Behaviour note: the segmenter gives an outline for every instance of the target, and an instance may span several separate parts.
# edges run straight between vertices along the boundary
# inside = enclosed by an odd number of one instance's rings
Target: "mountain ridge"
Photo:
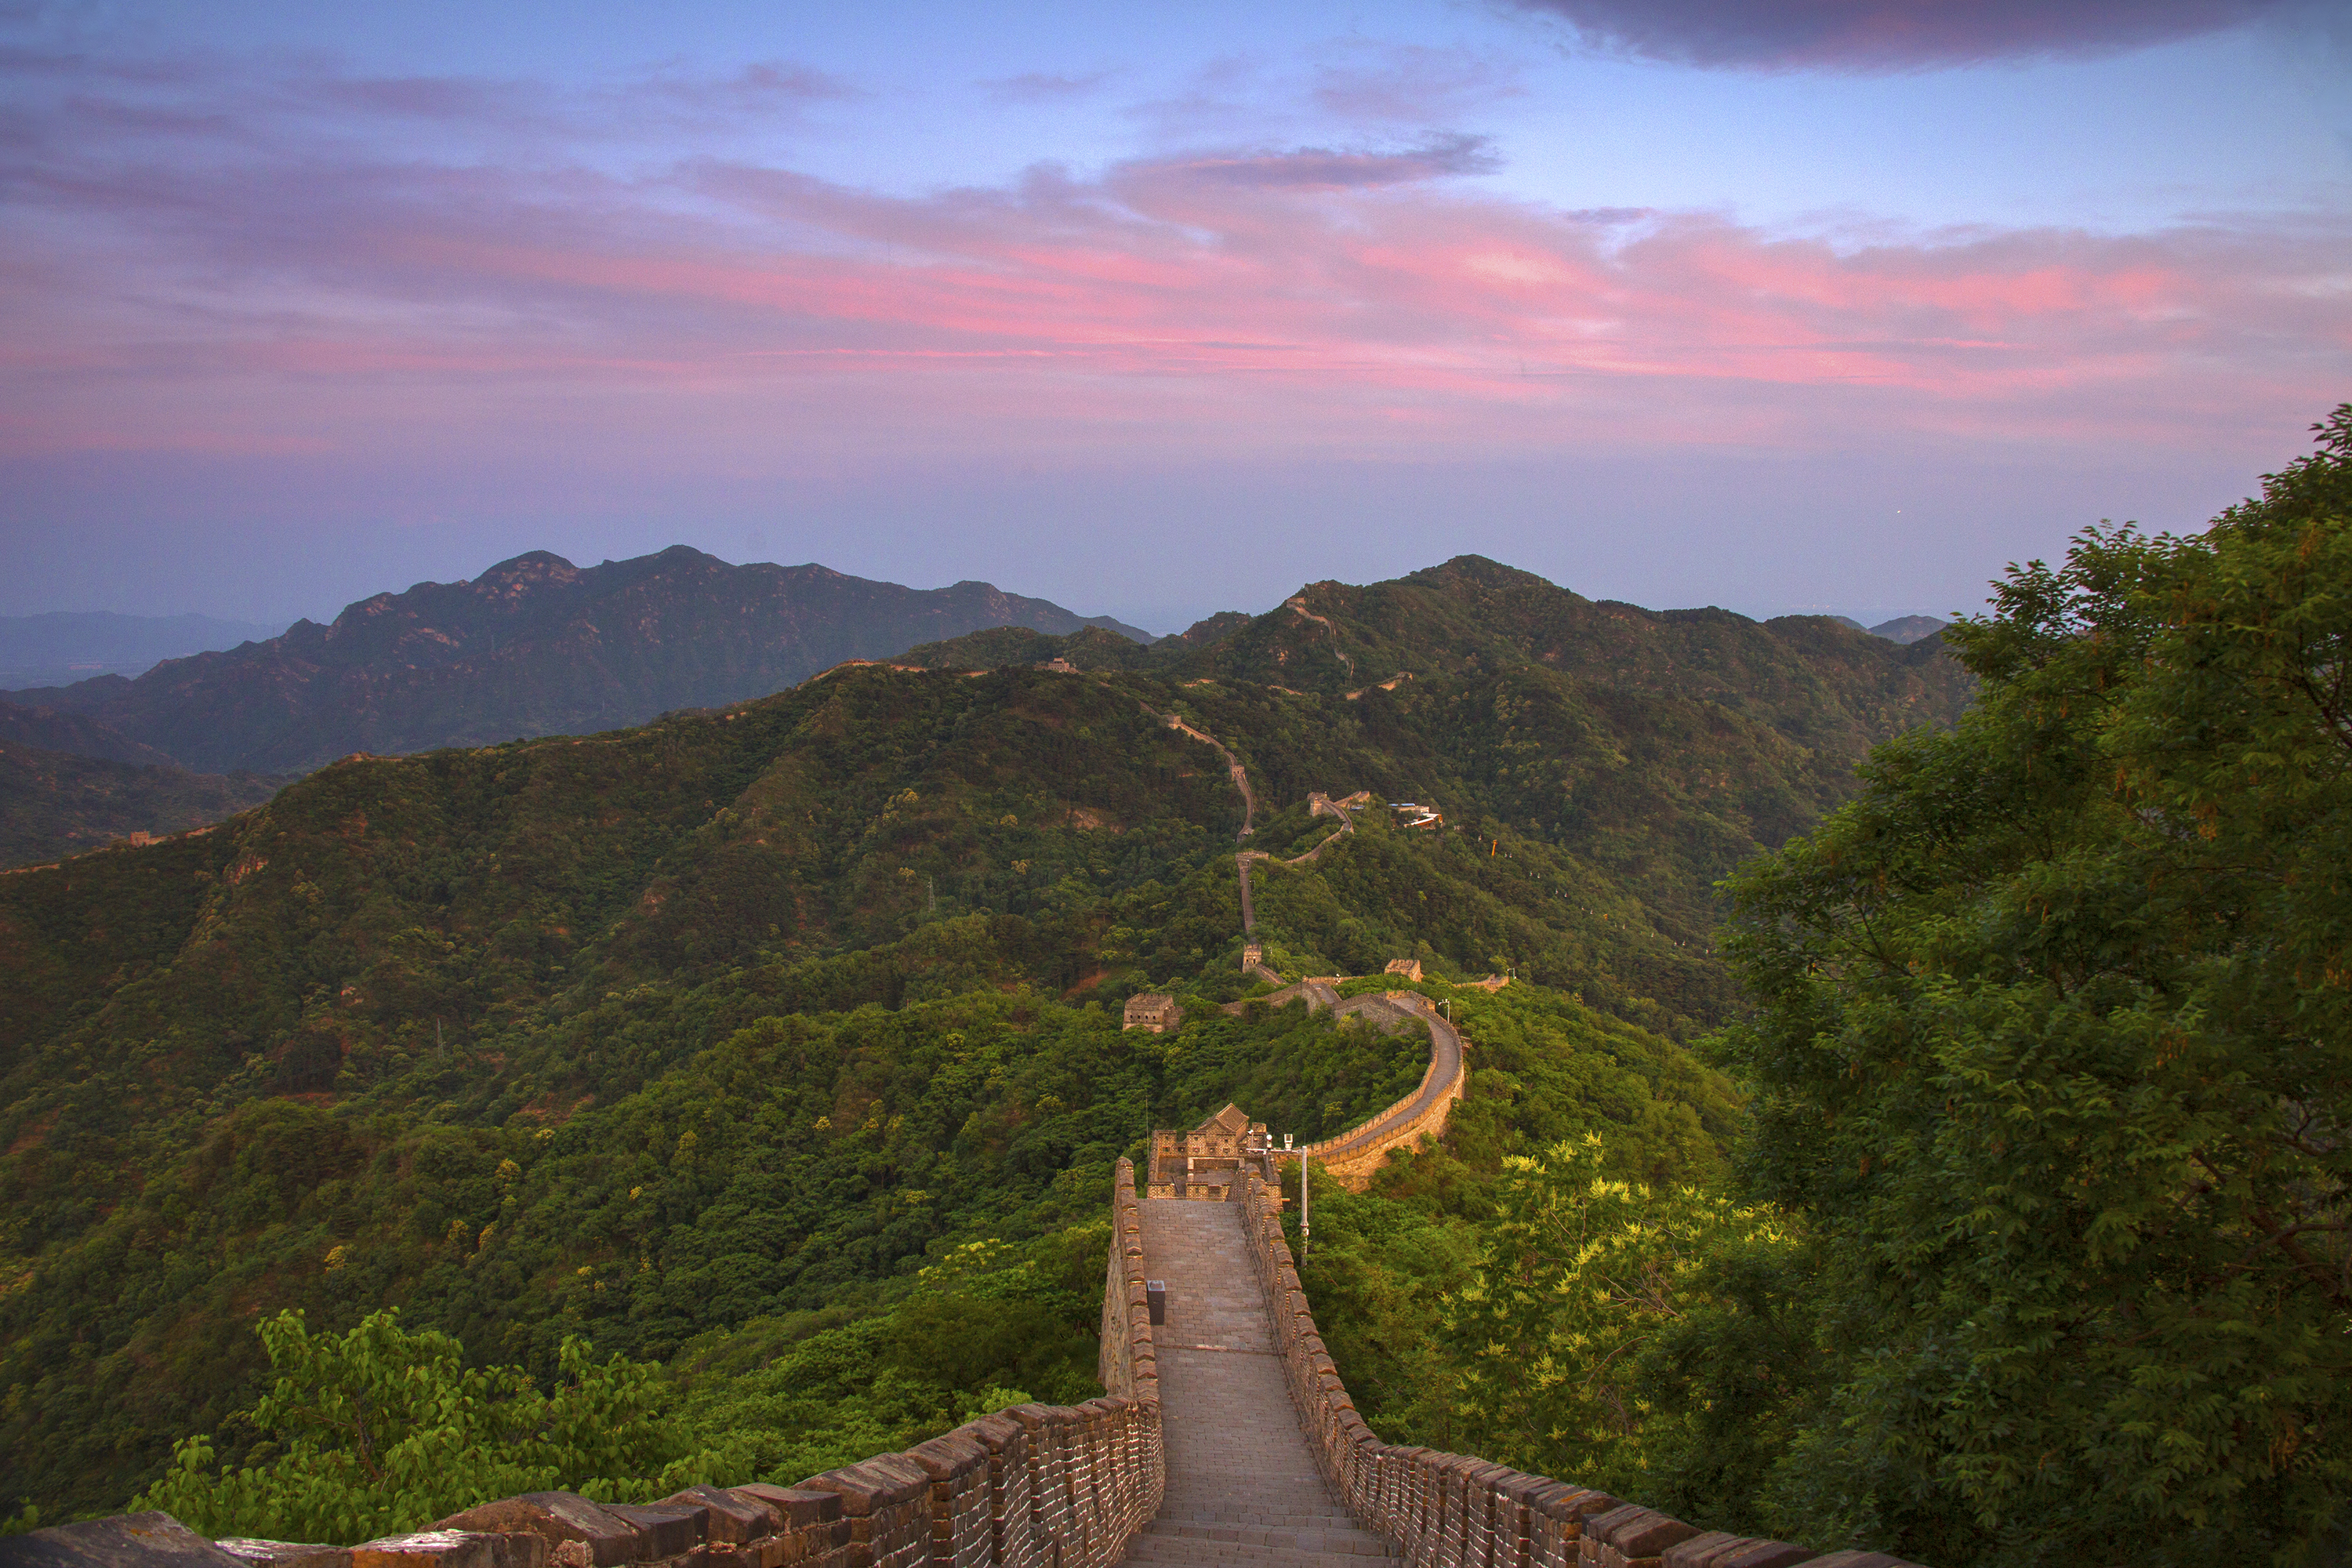
[[[927,591],[854,577],[820,565],[730,564],[681,544],[651,555],[583,569],[548,551],[528,552],[454,584],[425,583],[354,602],[327,626],[304,619],[268,641],[166,661],[133,680],[117,677],[15,693],[16,701],[83,714],[196,772],[301,772],[351,752],[401,753],[545,734],[601,732],[681,708],[717,706],[782,689],[845,658],[888,657],[913,644],[998,624],[1063,632],[1097,627],[1117,635],[1149,635],[973,581]]]
[[[0,689],[67,684],[104,672],[135,676],[164,659],[204,650],[226,648],[278,635],[285,626],[231,620],[194,613],[165,616],[135,616],[101,612],[49,612],[22,616],[0,616]]]

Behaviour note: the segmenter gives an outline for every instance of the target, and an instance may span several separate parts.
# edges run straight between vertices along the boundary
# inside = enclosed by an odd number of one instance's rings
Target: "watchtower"
[[[1183,1013],[1173,997],[1164,994],[1141,994],[1129,998],[1124,1006],[1123,1029],[1142,1028],[1158,1035],[1181,1026]]]
[[[1276,1180],[1267,1130],[1231,1103],[1188,1132],[1167,1130],[1154,1131],[1148,1182],[1149,1196],[1211,1201],[1238,1201],[1246,1173],[1254,1171],[1271,1185]]]

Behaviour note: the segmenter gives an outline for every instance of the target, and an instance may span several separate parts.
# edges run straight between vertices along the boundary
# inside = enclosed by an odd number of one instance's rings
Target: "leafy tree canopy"
[[[1831,1375],[1768,1489],[1782,1521],[1817,1538],[1873,1540],[1942,1563],[2076,1562],[2129,1538],[2142,1561],[2214,1562],[2263,1542],[2288,1561],[2336,1526],[2352,1484],[2352,405],[2318,427],[2320,447],[2196,537],[2089,530],[2061,565],[2012,568],[1990,614],[1948,632],[1984,686],[1956,732],[1910,736],[1876,752],[1859,799],[1734,879],[1733,960],[1759,1012],[1727,1035],[1729,1058],[1757,1095],[1744,1171],[1755,1192],[1808,1217],[1820,1347]]]

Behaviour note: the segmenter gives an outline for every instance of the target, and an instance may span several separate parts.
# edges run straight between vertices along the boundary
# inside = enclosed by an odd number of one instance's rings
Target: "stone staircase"
[[[1217,1564],[1241,1568],[1372,1568],[1372,1560],[1391,1555],[1383,1541],[1355,1527],[1318,1471],[1281,1374],[1261,1288],[1251,1268],[1237,1204],[1150,1198],[1140,1205],[1146,1276],[1166,1282],[1166,1321],[1154,1332],[1168,1477],[1162,1508],[1129,1546],[1124,1563],[1159,1565]]]

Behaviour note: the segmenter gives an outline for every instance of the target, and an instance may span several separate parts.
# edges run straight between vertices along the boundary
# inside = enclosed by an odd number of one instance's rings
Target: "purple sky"
[[[1164,630],[1221,607],[1265,608],[1306,579],[1371,580],[1476,550],[1600,597],[1877,616],[1976,605],[1988,577],[2105,516],[2190,529],[2306,447],[2305,426],[2352,394],[2352,6],[2294,1],[1613,0],[887,8],[775,5],[0,4],[0,615],[77,608],[285,619],[541,547],[586,562],[688,542],[730,559],[807,561],[924,586],[971,576]]]

